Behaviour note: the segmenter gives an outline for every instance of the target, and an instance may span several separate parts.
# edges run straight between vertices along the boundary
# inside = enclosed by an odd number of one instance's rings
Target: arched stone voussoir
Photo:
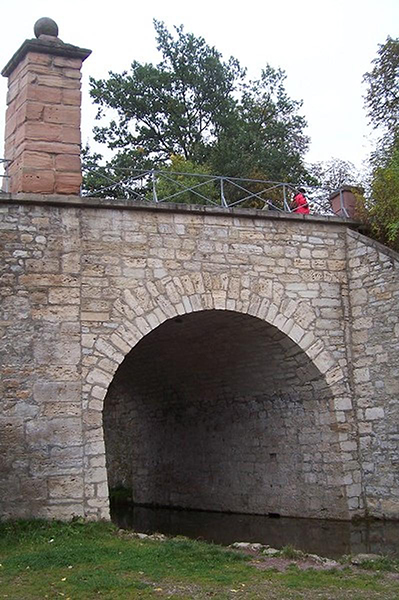
[[[100,388],[107,389],[112,381],[116,369],[111,373],[98,368],[98,366],[94,366],[88,373],[86,378],[86,382],[94,387]]]
[[[208,284],[216,278],[193,274],[187,274],[164,282],[160,285],[141,286],[134,290],[125,290],[114,304],[114,314],[118,315],[119,325],[106,340],[100,333],[95,343],[95,348],[98,359],[96,366],[88,373],[87,383],[107,387],[112,380],[114,373],[125,357],[140,340],[167,320],[194,312],[213,310],[229,310],[253,316],[275,327],[282,332],[303,350],[326,380],[327,384],[333,384],[345,378],[343,372],[330,352],[325,348],[324,341],[316,337],[310,324],[316,319],[312,306],[304,301],[298,302],[279,293],[274,294],[270,286],[270,297],[265,296],[265,286],[260,294],[255,283],[252,289],[248,288],[248,279],[244,274],[239,282],[236,274],[229,279],[225,276],[216,279],[217,289],[210,290]]]
[[[317,338],[309,326],[315,320],[316,316],[311,306],[305,302],[296,303],[293,299],[276,297],[274,302],[257,294],[253,293],[250,298],[249,307],[247,312],[269,323],[284,333],[303,350],[312,361],[321,374],[325,375],[327,382],[333,384],[344,378],[344,374],[331,353],[324,346],[324,341]]]
[[[345,375],[343,370],[339,365],[335,365],[335,366],[330,367],[325,374],[325,378],[326,382],[330,387],[333,392],[333,386],[334,386],[345,379]]]

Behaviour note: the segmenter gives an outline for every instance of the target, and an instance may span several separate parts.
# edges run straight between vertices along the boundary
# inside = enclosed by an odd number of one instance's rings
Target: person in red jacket
[[[293,212],[299,213],[302,214],[309,214],[310,211],[307,199],[305,197],[302,192],[297,192],[294,197],[293,200]]]

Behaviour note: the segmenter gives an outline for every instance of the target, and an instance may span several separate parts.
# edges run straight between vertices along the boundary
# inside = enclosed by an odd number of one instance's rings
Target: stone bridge
[[[398,256],[357,232],[354,223],[334,217],[287,215],[264,211],[147,204],[80,198],[80,67],[90,51],[61,42],[56,24],[43,20],[35,28],[37,39],[26,40],[1,73],[9,78],[5,155],[9,162],[9,192],[0,194],[1,303],[0,506],[1,517],[102,518],[109,517],[109,487],[128,486],[136,503],[250,513],[349,519],[356,516],[399,518],[399,351],[399,293]]]
[[[398,256],[350,228],[349,224],[338,218],[290,216],[245,209],[224,211],[212,208],[163,205],[153,207],[91,199],[27,194],[1,197],[0,212],[2,258],[2,378],[0,503],[2,516],[67,518],[77,515],[93,518],[108,517],[108,485],[130,487],[137,503],[229,511],[347,519],[361,514],[399,518],[398,387],[399,365]]]

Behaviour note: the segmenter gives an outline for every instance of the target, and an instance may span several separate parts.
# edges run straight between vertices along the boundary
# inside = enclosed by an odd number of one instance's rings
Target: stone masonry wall
[[[350,277],[350,297],[352,328],[351,340],[352,350],[353,382],[357,406],[357,416],[359,423],[359,442],[363,473],[364,488],[368,512],[377,517],[399,518],[399,255],[385,247],[355,232],[348,232],[348,262]]]
[[[103,424],[104,398],[118,368],[136,345],[165,321],[198,312],[223,310],[248,315],[279,331],[307,358],[310,371],[329,389],[330,422],[322,424],[321,432],[330,431],[333,449],[330,458],[340,465],[331,484],[345,499],[348,517],[363,513],[366,489],[362,486],[357,419],[363,415],[353,410],[356,370],[352,371],[350,305],[347,252],[347,226],[338,220],[295,216],[279,218],[255,211],[235,210],[228,214],[201,207],[158,206],[151,209],[123,203],[67,197],[24,196],[17,199],[0,198],[0,217],[2,262],[1,355],[2,367],[0,429],[0,513],[7,517],[34,516],[69,518],[75,514],[97,519],[109,515]],[[317,451],[319,440],[311,436],[310,428],[321,424],[317,395],[306,400],[311,412],[303,415],[313,453]],[[382,448],[381,461],[390,451],[384,447],[394,434],[375,429],[374,447]],[[223,399],[227,408],[219,412],[219,417],[240,406],[237,394]],[[394,403],[392,393],[386,388],[383,400],[390,416]],[[373,473],[373,485],[385,486],[385,474]],[[275,421],[284,416],[285,405],[279,399]],[[254,415],[243,411],[241,418],[253,426]],[[321,475],[314,469],[317,481],[330,475],[326,470]],[[210,426],[210,412],[206,413],[203,428]],[[304,446],[300,460],[306,462]],[[315,500],[319,510],[323,501]]]

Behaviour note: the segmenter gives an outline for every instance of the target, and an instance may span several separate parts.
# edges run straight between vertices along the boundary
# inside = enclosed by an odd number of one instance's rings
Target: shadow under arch
[[[103,422],[109,487],[121,485],[132,489],[134,502],[143,504],[262,514],[275,513],[291,516],[348,518],[342,462],[333,406],[333,398],[325,377],[301,348],[278,328],[256,317],[231,311],[214,309],[189,313],[169,319],[142,338],[127,355],[117,370],[104,399]]]

